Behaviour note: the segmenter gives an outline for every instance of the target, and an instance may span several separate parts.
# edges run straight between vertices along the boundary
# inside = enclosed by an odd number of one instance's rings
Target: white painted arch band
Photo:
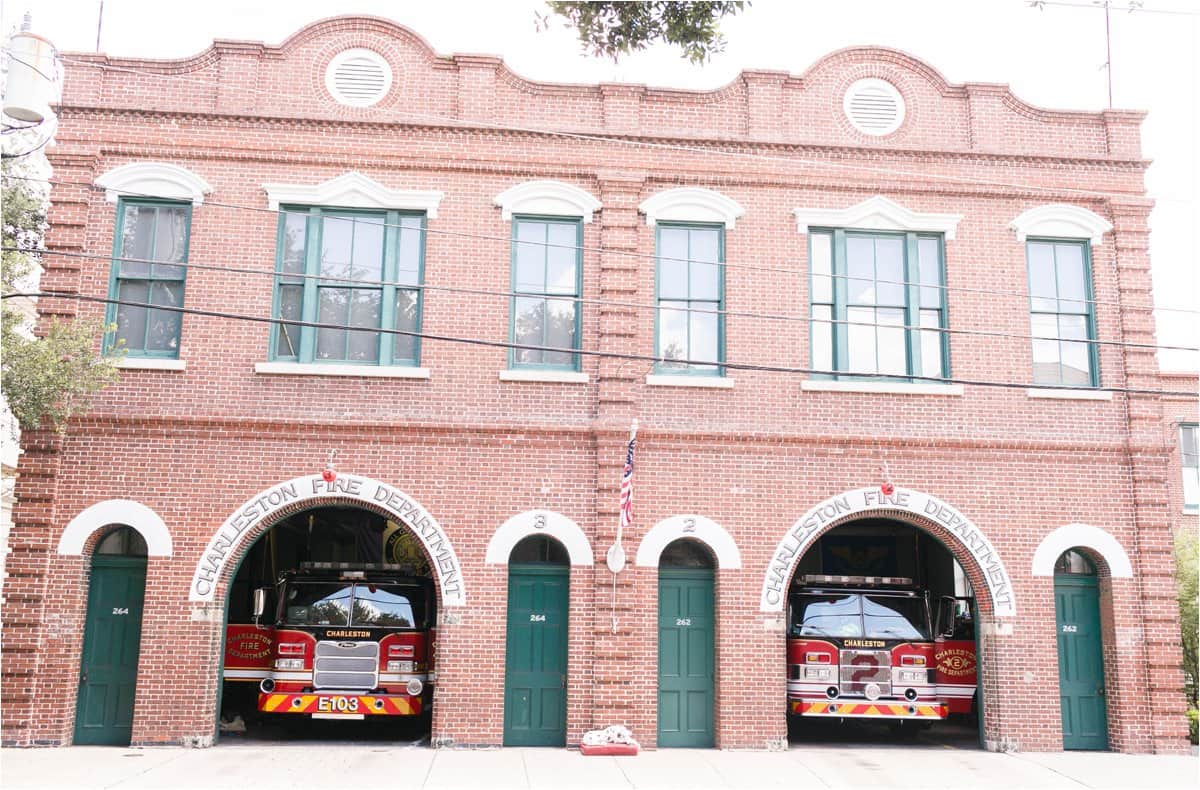
[[[1009,227],[1016,233],[1018,241],[1025,242],[1028,237],[1068,238],[1088,239],[1093,246],[1101,244],[1103,235],[1112,230],[1113,225],[1102,217],[1083,207],[1066,204],[1047,204],[1026,210],[1011,221]]]
[[[143,504],[131,500],[115,499],[98,502],[87,508],[74,517],[62,533],[57,550],[57,554],[80,556],[88,539],[96,531],[110,525],[124,525],[135,529],[146,542],[148,556],[171,557],[173,552],[172,539],[165,523],[154,510]]]
[[[217,586],[226,576],[226,567],[245,554],[246,544],[262,533],[256,528],[265,523],[271,527],[276,516],[284,509],[297,510],[309,503],[315,506],[332,499],[356,500],[389,514],[411,531],[425,549],[441,593],[441,605],[449,607],[460,607],[466,604],[465,584],[461,565],[448,537],[436,519],[416,500],[391,485],[359,475],[340,473],[328,483],[320,474],[297,477],[258,492],[237,508],[213,535],[197,561],[189,592],[190,602],[214,603]]]
[[[717,191],[696,187],[682,187],[661,191],[651,196],[639,205],[639,211],[645,214],[647,225],[652,227],[661,221],[722,223],[729,229],[734,229],[736,220],[745,214],[745,209],[733,199]]]
[[[291,204],[332,207],[424,211],[429,219],[436,219],[438,208],[444,195],[439,191],[393,189],[357,171],[351,171],[321,183],[313,185],[301,184],[266,183],[261,185],[268,197],[268,207],[277,211],[281,205]]]
[[[1047,535],[1036,548],[1032,564],[1032,576],[1053,576],[1055,564],[1064,551],[1078,547],[1090,549],[1101,555],[1107,564],[1112,577],[1130,578],[1133,574],[1131,562],[1127,554],[1116,538],[1106,531],[1097,527],[1080,523],[1072,523],[1058,528]]]
[[[987,588],[995,617],[1012,617],[1016,615],[1016,604],[1012,581],[998,553],[984,534],[958,510],[936,497],[919,491],[897,487],[891,495],[884,495],[878,486],[848,491],[829,498],[815,505],[793,524],[777,546],[768,563],[761,594],[760,611],[776,614],[784,610],[788,589],[798,561],[832,522],[843,523],[856,517],[865,517],[876,511],[905,511],[940,525],[976,564]],[[970,560],[959,560],[965,567]]]
[[[742,567],[740,552],[732,536],[720,525],[704,516],[694,515],[677,515],[666,518],[654,525],[646,534],[639,545],[635,563],[640,567],[658,567],[663,550],[671,543],[679,539],[694,539],[708,546],[714,554],[719,569],[738,569]]]
[[[601,202],[591,194],[580,188],[564,182],[555,180],[532,180],[515,185],[497,195],[493,202],[501,208],[503,220],[511,220],[514,214],[522,214],[573,217],[580,217],[585,224],[592,222],[594,212],[601,208]]]
[[[853,205],[839,209],[813,208],[797,208],[793,210],[799,232],[807,234],[812,227],[915,232],[936,232],[944,234],[946,240],[955,240],[957,226],[964,217],[960,214],[946,214],[915,211],[881,195],[876,195]]]
[[[561,514],[550,510],[537,509],[528,511],[511,517],[494,532],[486,549],[485,564],[507,564],[513,548],[523,539],[532,535],[544,535],[554,538],[565,547],[572,565],[594,565],[593,550],[586,535],[576,522]]]

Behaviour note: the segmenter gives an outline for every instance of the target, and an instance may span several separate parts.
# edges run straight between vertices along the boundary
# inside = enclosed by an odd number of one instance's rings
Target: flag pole
[[[620,489],[620,499],[616,537],[606,556],[607,565],[612,574],[611,623],[611,632],[615,634],[617,630],[616,603],[617,576],[625,566],[626,558],[622,544],[623,528],[627,521],[632,522],[632,483],[633,461],[638,425],[638,421],[635,417],[632,422],[626,460],[623,470]]]

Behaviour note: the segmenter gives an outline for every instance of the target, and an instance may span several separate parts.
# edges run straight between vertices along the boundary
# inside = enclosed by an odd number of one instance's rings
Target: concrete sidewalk
[[[286,745],[234,744],[208,749],[71,747],[55,749],[0,750],[1,785],[6,788],[118,788],[122,790],[172,788],[259,790],[290,788],[384,787],[426,790],[524,788],[539,790],[654,788],[702,789],[758,788],[966,788],[970,790],[1029,788],[1193,788],[1200,786],[1200,760],[1194,756],[1152,756],[1103,753],[994,753],[946,747],[861,747],[806,745],[775,753],[704,750],[664,750],[623,758],[581,756],[577,751],[561,749],[437,750],[382,744],[324,744]]]

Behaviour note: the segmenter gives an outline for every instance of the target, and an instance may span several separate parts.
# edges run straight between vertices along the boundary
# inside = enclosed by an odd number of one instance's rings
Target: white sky
[[[166,0],[105,0],[101,50],[115,56],[179,58],[204,50],[214,37],[279,43],[305,24],[333,14],[365,13],[393,19],[425,38],[439,54],[484,53],[500,55],[517,74],[533,80],[567,82],[627,81],[657,86],[709,89],[729,83],[743,68],[767,68],[802,73],[819,57],[847,45],[876,44],[902,49],[929,63],[950,81],[1009,83],[1017,96],[1035,105],[1057,109],[1099,110],[1107,106],[1104,12],[1100,8],[1048,6],[1038,11],[1023,0],[827,0],[821,3],[790,0],[760,0],[722,25],[728,42],[726,51],[701,68],[689,65],[674,48],[662,47],[614,63],[582,55],[574,33],[553,22],[549,31],[535,31],[535,12],[546,10],[543,3],[500,0],[326,0],[170,2]],[[1144,0],[1142,12],[1128,13],[1128,0],[1113,0],[1111,29],[1115,107],[1150,111],[1142,127],[1144,156],[1155,161],[1147,175],[1147,189],[1153,200],[1151,250],[1157,306],[1200,309],[1197,184],[1200,179],[1198,107],[1200,100],[1200,0]],[[34,13],[34,30],[65,51],[94,51],[99,0],[3,0],[1,31],[8,34],[26,10]],[[1200,315],[1158,312],[1158,343],[1192,346],[1200,344]],[[1160,351],[1163,369],[1200,369],[1200,355]],[[1089,6],[1089,0],[1059,0]]]

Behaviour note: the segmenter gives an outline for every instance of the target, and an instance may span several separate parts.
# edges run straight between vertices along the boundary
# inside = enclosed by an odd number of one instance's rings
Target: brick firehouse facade
[[[1096,604],[1090,698],[1101,723],[1083,748],[1169,753],[1186,748],[1171,529],[1178,517],[1177,437],[1165,420],[1187,421],[1187,399],[1165,408],[1153,347],[1146,196],[1137,111],[1059,112],[1026,105],[1001,84],[949,84],[933,67],[896,50],[868,47],[835,51],[799,74],[751,70],[718,91],[530,83],[490,56],[437,54],[413,32],[381,19],[344,17],[313,23],[278,46],[220,40],[198,56],[168,61],[68,55],[56,147],[43,290],[81,297],[41,299],[41,313],[108,320],[126,353],[120,380],[63,433],[27,433],[4,590],[3,743],[23,746],[82,743],[97,675],[95,645],[112,622],[91,583],[122,554],[144,555],[133,583],[138,631],[124,729],[132,744],[213,744],[223,698],[225,626],[248,593],[234,579],[273,528],[303,512],[362,511],[410,533],[429,567],[437,619],[430,736],[436,746],[518,743],[518,709],[562,707],[547,725],[569,746],[590,729],[625,723],[647,747],[675,744],[666,722],[685,705],[700,746],[780,749],[788,733],[790,589],[802,574],[879,568],[929,581],[953,565],[973,599],[981,742],[988,749],[1057,750],[1079,746],[1077,713],[1065,714],[1069,672],[1059,578],[1082,567]],[[532,535],[562,565],[563,597],[528,610],[561,632],[561,697],[519,701],[512,691],[517,560]],[[663,641],[690,624],[708,629],[690,657],[709,669],[698,697],[668,697]],[[627,562],[615,575],[605,561],[618,538],[620,487],[632,422],[638,421],[633,521],[619,536]],[[692,612],[668,612],[665,591],[689,582],[674,564],[707,571],[708,597]],[[946,561],[921,570],[897,544]]]

